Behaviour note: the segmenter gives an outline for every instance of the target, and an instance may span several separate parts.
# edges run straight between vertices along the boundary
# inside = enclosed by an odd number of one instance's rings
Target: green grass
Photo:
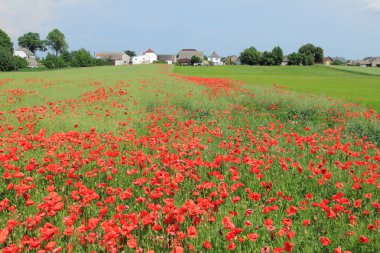
[[[325,67],[331,68],[335,70],[337,70],[354,73],[359,74],[367,75],[372,76],[380,76],[380,68],[369,67],[365,68],[366,67],[352,66],[336,66],[330,65],[332,66],[327,66]]]
[[[174,72],[180,74],[194,76],[210,77],[229,78],[242,81],[245,83],[258,86],[272,86],[275,84],[285,86],[292,91],[320,96],[327,96],[333,98],[344,100],[348,102],[359,103],[365,106],[374,108],[375,110],[380,111],[380,78],[376,76],[363,75],[362,73],[348,72],[326,67],[320,66],[301,67],[295,66],[268,67],[258,66],[226,66],[204,67],[184,67],[176,66]]]

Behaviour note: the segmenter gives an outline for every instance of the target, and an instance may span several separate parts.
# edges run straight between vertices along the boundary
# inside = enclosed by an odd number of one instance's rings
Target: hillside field
[[[380,253],[380,179],[380,125],[379,78],[320,67],[180,67],[157,64],[155,65],[81,68],[39,72],[0,73],[0,252],[14,252],[133,252],[140,253],[229,252],[264,253],[291,252]],[[365,106],[372,105],[378,112]],[[346,101],[358,102],[360,98],[362,105]]]
[[[242,81],[248,84],[270,87],[275,84],[285,86],[291,91],[319,96],[326,96],[337,99],[341,99],[355,103],[359,103],[365,106],[372,106],[375,110],[380,111],[380,68],[341,67],[340,66],[332,67],[328,67],[315,65],[302,67],[296,66],[281,66],[277,67],[253,66],[225,66],[203,67],[175,67],[174,72],[185,75],[190,75],[206,77],[230,78]]]

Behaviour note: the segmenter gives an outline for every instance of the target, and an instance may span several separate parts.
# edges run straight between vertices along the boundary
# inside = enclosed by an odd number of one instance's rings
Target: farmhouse
[[[281,66],[285,66],[289,65],[289,63],[288,56],[285,56],[282,61],[281,64]]]
[[[380,57],[378,57],[376,58],[372,61],[372,67],[380,67]]]
[[[158,60],[158,56],[153,50],[149,48],[143,55],[145,55],[149,57],[149,59],[150,63],[154,63],[153,62]]]
[[[127,54],[119,52],[99,52],[94,56],[99,59],[110,60],[114,66],[125,65],[129,64],[130,60],[130,58]]]
[[[214,65],[223,65],[223,61],[222,63],[221,58],[215,51],[209,56],[208,57],[208,61]]]
[[[236,64],[238,60],[238,56],[234,55],[230,56],[228,56],[226,57],[224,62],[225,62],[226,65],[234,65]]]
[[[151,62],[151,61],[150,57],[144,54],[145,55],[134,56],[132,59],[132,64],[150,64]]]
[[[177,58],[176,55],[158,55],[158,61],[165,62],[168,64],[174,64],[177,62]]]
[[[191,63],[191,58],[194,56],[199,57],[202,61],[204,58],[204,53],[195,49],[182,49],[179,53],[179,54],[178,58],[177,63],[183,65],[190,65]]]
[[[33,68],[38,67],[39,65],[38,60],[37,62],[36,57],[29,49],[20,47],[14,51],[14,56],[17,56],[26,59],[26,60],[28,63],[28,67]]]
[[[371,67],[372,65],[372,61],[370,59],[366,59],[366,60],[359,61],[359,65],[362,67]]]
[[[331,65],[331,64],[333,61],[334,60],[330,57],[324,57],[323,60],[323,64],[326,65]]]

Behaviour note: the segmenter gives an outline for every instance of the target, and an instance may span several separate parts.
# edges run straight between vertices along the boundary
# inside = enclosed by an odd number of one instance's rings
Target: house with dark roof
[[[21,47],[20,47],[14,50],[14,56],[17,56],[26,59],[26,60],[28,63],[28,67],[33,68],[39,67],[40,65],[36,58],[35,54],[32,53],[29,49]]]
[[[360,61],[359,60],[359,65],[362,67],[371,67],[372,65],[372,59],[365,59]]]
[[[203,61],[204,57],[204,53],[195,49],[182,49],[179,53],[177,63],[183,65],[191,65],[191,59],[194,55],[195,56],[199,58]]]
[[[176,55],[158,55],[158,61],[165,62],[168,64],[173,64],[177,63],[177,59]]]
[[[225,57],[224,63],[227,65],[234,65],[236,64],[238,60],[238,56],[234,55],[230,56]]]
[[[373,59],[372,63],[372,67],[380,67],[380,57],[376,57],[378,58]]]
[[[330,57],[324,57],[323,60],[323,64],[326,65],[331,65],[331,64],[334,60]]]
[[[208,60],[211,64],[212,65],[223,65],[223,62],[221,60],[222,58],[214,51],[209,57],[208,55]]]
[[[127,54],[120,52],[99,52],[94,55],[99,59],[110,60],[114,66],[125,65],[129,64],[130,60],[130,58]]]

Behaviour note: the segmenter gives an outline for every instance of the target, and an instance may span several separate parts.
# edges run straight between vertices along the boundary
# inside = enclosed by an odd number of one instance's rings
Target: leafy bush
[[[28,67],[28,63],[26,59],[16,56],[14,58],[15,69],[27,68]]]
[[[71,54],[72,59],[71,60],[71,64],[69,64],[73,67],[89,67],[94,65],[94,60],[89,51],[88,51],[83,48],[82,49],[75,51],[74,50]]]
[[[42,62],[46,67],[50,69],[54,69],[63,68],[67,66],[65,62],[62,57],[51,55],[53,54],[48,54],[44,60]]]
[[[11,52],[8,48],[4,47],[0,47],[0,71],[11,71],[15,69],[15,60]]]

